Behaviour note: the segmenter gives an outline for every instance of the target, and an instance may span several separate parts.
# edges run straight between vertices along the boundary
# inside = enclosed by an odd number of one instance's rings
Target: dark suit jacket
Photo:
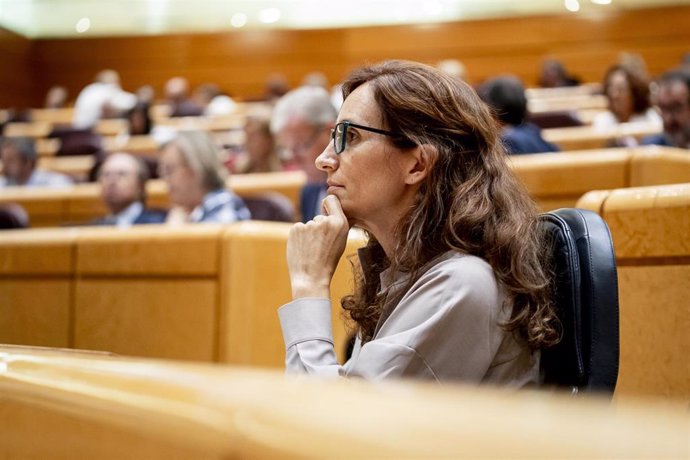
[[[312,219],[317,215],[320,214],[320,198],[322,191],[326,190],[327,185],[322,183],[308,183],[301,189],[300,202],[300,209],[302,216],[302,222],[306,222]]]
[[[508,154],[528,154],[533,153],[556,152],[559,150],[557,146],[546,141],[542,138],[540,130],[537,126],[531,123],[526,122],[519,125],[507,127],[503,132],[502,136],[502,140],[506,148]]]
[[[144,211],[135,219],[134,224],[153,224],[164,223],[166,219],[167,212],[163,210],[153,209],[144,209]]]

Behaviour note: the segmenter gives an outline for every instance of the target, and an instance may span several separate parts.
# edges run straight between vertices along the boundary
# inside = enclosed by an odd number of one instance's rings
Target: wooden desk
[[[543,211],[557,209],[561,207],[572,207],[579,197],[591,190],[624,187],[628,184],[630,153],[627,149],[609,149],[595,151],[570,153],[566,152],[549,154],[517,155],[508,158],[514,170]]]
[[[34,122],[13,122],[9,123],[5,126],[3,135],[9,137],[19,137],[46,138],[52,129],[52,123],[41,121],[36,121]]]
[[[69,108],[47,109],[31,109],[30,112],[31,120],[50,123],[54,125],[59,124],[71,125],[74,117],[74,107],[67,107]]]
[[[57,347],[71,347],[70,327],[73,313],[70,307],[73,300],[74,279],[73,281],[74,260],[75,232],[67,229],[43,229],[30,231],[3,231],[0,240],[0,343],[11,344],[28,344]]]
[[[590,149],[605,148],[609,142],[619,138],[631,136],[639,140],[647,136],[658,133],[662,131],[661,125],[650,123],[624,123],[609,129],[599,129],[589,126],[545,129],[541,132],[544,139],[559,146],[562,151],[581,150]]]
[[[579,94],[573,95],[566,95],[543,98],[532,98],[528,99],[528,109],[530,113],[538,113],[568,110],[595,109],[601,110],[607,108],[608,102],[606,97],[602,95]]]
[[[690,296],[690,193],[690,183],[652,187],[644,187],[592,192],[582,197],[578,205],[599,202],[592,208],[598,208],[610,227],[618,264],[620,311],[620,341],[621,345],[619,378],[616,394],[659,395],[684,399],[690,403],[690,369],[686,358],[690,353],[690,312],[688,300]]]
[[[278,307],[291,301],[291,294],[285,252],[290,223],[244,222],[227,225],[198,224],[175,227],[159,225],[140,226],[124,230],[111,227],[98,227],[66,229],[38,229],[4,232],[0,244],[1,270],[0,342],[30,345],[48,345],[106,351],[128,355],[201,361],[216,361],[255,366],[283,367],[285,351],[277,315]],[[365,243],[362,233],[353,231],[346,251],[332,283],[334,334],[337,352],[342,360],[347,335],[340,307],[340,298],[353,290],[351,262],[346,259]],[[45,308],[52,314],[39,314]]]
[[[3,396],[3,409],[0,413],[0,454],[5,458],[117,458],[140,459],[201,458],[205,459],[334,458],[688,458],[688,406],[622,399],[613,406],[608,401],[577,399],[543,393],[503,391],[450,385],[443,387],[410,382],[382,382],[374,384],[358,380],[333,381],[283,376],[282,372],[268,372],[235,367],[135,359],[72,352],[0,347],[0,390]]]

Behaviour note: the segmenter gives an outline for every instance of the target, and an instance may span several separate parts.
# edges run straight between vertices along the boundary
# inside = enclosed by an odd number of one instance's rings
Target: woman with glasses
[[[287,254],[294,300],[278,310],[287,350],[286,363],[288,372],[336,376],[359,376],[367,378],[411,377],[440,381],[462,381],[520,387],[538,382],[540,348],[557,341],[556,319],[549,293],[543,239],[537,220],[537,209],[507,164],[498,125],[471,87],[430,67],[412,62],[391,61],[355,70],[343,85],[344,102],[330,143],[315,162],[327,174],[328,194],[323,203],[324,214],[291,229]],[[343,298],[341,303],[356,327],[357,337],[352,356],[343,366],[337,363],[333,346],[330,314],[329,287],[336,265],[344,250],[349,227],[363,228],[369,236],[368,246],[361,251],[355,292]]]

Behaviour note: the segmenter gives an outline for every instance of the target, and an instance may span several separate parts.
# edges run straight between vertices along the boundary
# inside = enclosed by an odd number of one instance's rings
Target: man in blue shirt
[[[478,92],[480,96],[494,111],[503,128],[501,138],[508,154],[522,154],[552,152],[559,151],[558,147],[544,140],[539,127],[527,121],[527,100],[523,83],[515,76],[505,76],[492,79],[481,86]]]
[[[44,187],[63,187],[72,185],[72,180],[68,177],[58,173],[36,169],[37,161],[37,153],[34,140],[26,137],[18,137],[14,138],[5,138],[2,143],[1,156],[3,167],[3,177],[0,177],[0,187],[11,186]]]

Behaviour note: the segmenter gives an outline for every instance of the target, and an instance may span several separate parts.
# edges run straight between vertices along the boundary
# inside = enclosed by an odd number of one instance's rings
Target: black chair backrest
[[[27,228],[29,224],[29,220],[28,215],[24,209],[20,205],[14,204],[2,204],[0,207],[0,230],[13,229],[20,229]]]
[[[571,208],[565,208],[543,214],[541,218],[544,226],[553,243],[554,285],[557,310],[562,327],[562,340],[555,346],[542,350],[541,369],[543,384],[570,388],[573,393],[588,392],[613,393],[617,381],[619,357],[619,326],[618,293],[616,261],[609,229],[603,219],[594,212]]]

